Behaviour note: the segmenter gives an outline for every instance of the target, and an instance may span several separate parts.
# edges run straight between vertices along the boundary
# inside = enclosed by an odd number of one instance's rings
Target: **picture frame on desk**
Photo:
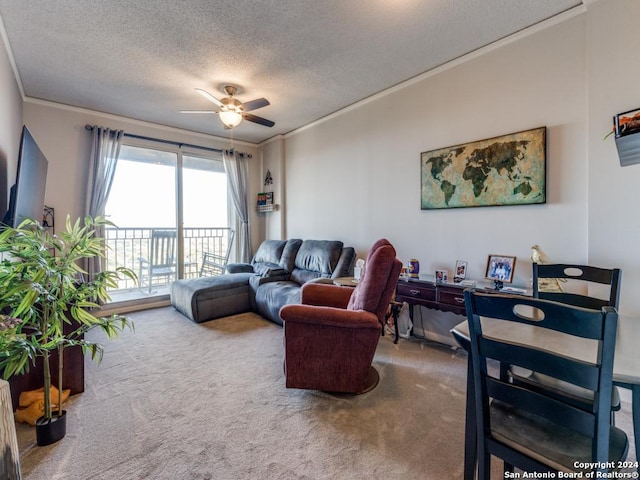
[[[448,279],[448,271],[446,270],[436,270],[435,273],[435,282],[438,283],[447,283]]]
[[[516,261],[516,256],[511,256],[490,254],[488,257],[485,278],[494,281],[496,288],[501,287],[502,283],[511,283],[513,279]]]
[[[467,262],[458,260],[456,262],[454,278],[454,283],[459,283],[466,278],[467,264]]]

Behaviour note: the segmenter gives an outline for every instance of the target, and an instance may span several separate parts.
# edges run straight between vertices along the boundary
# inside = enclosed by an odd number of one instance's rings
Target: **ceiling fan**
[[[269,127],[273,127],[275,122],[246,112],[248,112],[270,105],[270,102],[264,98],[260,98],[250,101],[242,103],[234,97],[238,89],[234,86],[226,85],[223,90],[228,96],[220,100],[205,90],[197,88],[195,90],[218,107],[216,110],[184,110],[180,113],[214,114],[218,114],[220,119],[227,129],[231,129],[240,124],[243,119],[255,123]]]

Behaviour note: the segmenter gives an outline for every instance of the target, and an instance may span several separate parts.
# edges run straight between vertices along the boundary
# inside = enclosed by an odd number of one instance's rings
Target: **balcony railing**
[[[107,247],[106,256],[106,268],[112,270],[118,267],[127,267],[138,274],[141,258],[149,258],[151,234],[154,228],[106,228],[105,233],[105,242]],[[200,228],[184,228],[184,250],[185,278],[198,278],[205,251],[219,255],[226,255],[230,236],[230,229],[225,227],[204,227]],[[137,286],[130,280],[124,279],[119,282],[117,290],[133,289]],[[153,281],[159,281],[158,286],[166,285],[176,278],[160,278]],[[168,228],[156,228],[165,232]]]

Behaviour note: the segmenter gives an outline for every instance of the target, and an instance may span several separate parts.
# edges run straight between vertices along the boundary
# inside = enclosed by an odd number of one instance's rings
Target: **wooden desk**
[[[490,293],[500,293],[491,287],[491,283],[486,281],[477,281],[475,287],[453,283],[436,283],[435,281],[423,279],[411,279],[407,280],[401,278],[398,282],[395,300],[400,303],[405,302],[409,305],[409,313],[411,321],[414,323],[414,305],[416,305],[445,312],[450,312],[462,316],[466,316],[464,294],[464,290],[468,288],[474,288],[478,291]],[[518,291],[512,291],[507,293],[521,293],[527,295],[531,295],[530,291],[518,289]]]
[[[640,319],[619,315],[613,371],[613,383],[632,391],[632,414],[636,456],[636,460],[640,462],[640,349],[637,344],[637,340],[640,336]],[[486,336],[513,341],[526,338],[526,342],[554,351],[562,351],[577,358],[594,359],[594,342],[573,340],[569,342],[548,331],[543,331],[527,325],[489,319],[482,319],[483,333]],[[473,392],[474,388],[471,372],[471,355],[468,359],[465,434],[465,480],[473,480],[475,475],[476,451],[475,417]],[[452,328],[452,334],[461,347],[469,352],[470,346],[470,336],[467,320]]]
[[[396,301],[408,303],[410,317],[413,322],[413,305],[419,305],[433,309],[452,312],[461,315],[465,315],[464,290],[469,286],[462,286],[458,284],[444,283],[436,283],[432,281],[422,280],[404,280],[402,279],[398,281],[396,292]]]
[[[339,277],[335,279],[334,278],[333,282],[335,285],[342,286],[353,287],[357,286],[358,281],[353,277]]]

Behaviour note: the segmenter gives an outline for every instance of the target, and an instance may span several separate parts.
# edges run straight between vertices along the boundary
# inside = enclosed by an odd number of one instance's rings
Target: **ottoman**
[[[178,280],[173,283],[170,290],[171,304],[179,311],[194,321],[198,323],[230,315],[246,312],[250,310],[249,293],[249,279],[255,273],[244,272],[240,273],[225,274],[220,276]]]

